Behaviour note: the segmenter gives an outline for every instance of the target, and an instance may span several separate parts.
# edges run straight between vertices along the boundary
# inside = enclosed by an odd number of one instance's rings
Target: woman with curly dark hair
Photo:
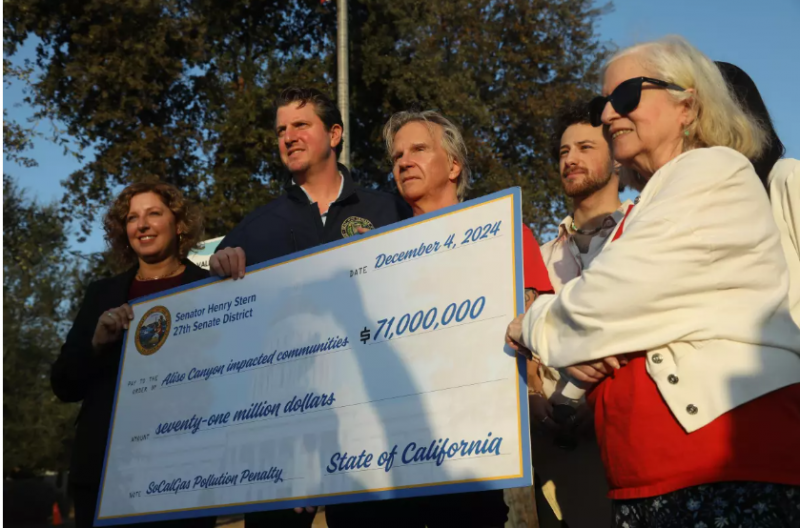
[[[105,236],[113,259],[130,268],[120,275],[96,281],[89,285],[79,312],[51,372],[51,384],[56,397],[66,402],[82,401],[70,466],[70,487],[75,507],[75,524],[77,528],[89,527],[93,524],[123,342],[122,337],[134,315],[127,301],[206,278],[209,273],[186,259],[188,252],[199,245],[203,230],[203,216],[185,199],[177,188],[169,184],[141,182],[129,186],[123,190],[109,209],[104,219]],[[211,528],[215,523],[215,518],[206,518],[156,523],[170,526]]]

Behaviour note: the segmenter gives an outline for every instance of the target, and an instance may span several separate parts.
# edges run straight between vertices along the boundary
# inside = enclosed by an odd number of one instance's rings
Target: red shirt
[[[183,273],[169,278],[145,281],[134,279],[131,284],[128,297],[129,300],[160,292],[172,288],[182,285]]]
[[[601,382],[587,396],[587,401],[594,407],[596,431],[612,499],[629,499],[656,496],[691,486],[724,481],[756,481],[800,486],[800,384],[792,385],[765,395],[733,409],[693,433],[687,433],[674,417],[661,396],[655,383],[646,372],[646,357],[644,352],[630,356],[629,363]],[[622,234],[624,219],[614,239]]]
[[[522,234],[524,281],[524,289],[534,289],[541,293],[553,293],[554,291],[550,281],[547,269],[543,260],[539,246],[532,232],[528,226],[523,225]]]

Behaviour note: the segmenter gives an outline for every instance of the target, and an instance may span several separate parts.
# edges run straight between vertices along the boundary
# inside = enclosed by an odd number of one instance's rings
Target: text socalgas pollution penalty
[[[151,481],[146,491],[146,495],[156,495],[168,493],[176,493],[190,491],[198,489],[207,489],[248,484],[258,482],[267,482],[276,483],[283,482],[283,469],[273,466],[266,470],[255,470],[245,469],[239,474],[232,475],[225,472],[219,475],[212,474],[204,476],[199,474],[193,478],[175,478],[171,480]]]

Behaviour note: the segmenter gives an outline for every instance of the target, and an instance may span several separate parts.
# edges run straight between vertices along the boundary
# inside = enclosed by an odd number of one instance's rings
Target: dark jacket
[[[288,184],[284,195],[257,209],[249,215],[227,235],[219,245],[218,250],[228,247],[242,247],[245,252],[247,266],[263,262],[295,252],[345,238],[347,226],[359,225],[376,228],[382,227],[412,216],[411,208],[398,196],[378,191],[362,189],[355,185],[346,167],[339,165],[339,169],[344,179],[342,192],[338,199],[330,205],[325,225],[323,226],[317,204],[311,203],[304,191],[298,185]]]
[[[56,396],[64,402],[82,402],[70,466],[70,481],[74,483],[96,484],[100,481],[115,392],[119,364],[123,344],[122,339],[98,355],[94,354],[91,343],[99,317],[106,311],[120,306],[128,301],[129,290],[139,267],[135,267],[114,277],[93,282],[88,287],[78,314],[56,361],[51,369],[51,385]],[[184,259],[186,267],[182,277],[182,284],[188,284],[208,277],[208,272]]]

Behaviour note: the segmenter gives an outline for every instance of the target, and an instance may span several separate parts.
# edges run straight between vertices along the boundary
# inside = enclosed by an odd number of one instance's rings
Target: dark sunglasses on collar
[[[663,88],[680,91],[685,91],[684,88],[675,84],[660,80],[646,77],[637,77],[624,81],[618,85],[608,97],[599,96],[595,98],[590,102],[589,106],[590,122],[595,127],[602,125],[602,114],[606,105],[609,101],[618,114],[626,115],[636,109],[640,101],[642,88],[643,83],[647,82]]]

